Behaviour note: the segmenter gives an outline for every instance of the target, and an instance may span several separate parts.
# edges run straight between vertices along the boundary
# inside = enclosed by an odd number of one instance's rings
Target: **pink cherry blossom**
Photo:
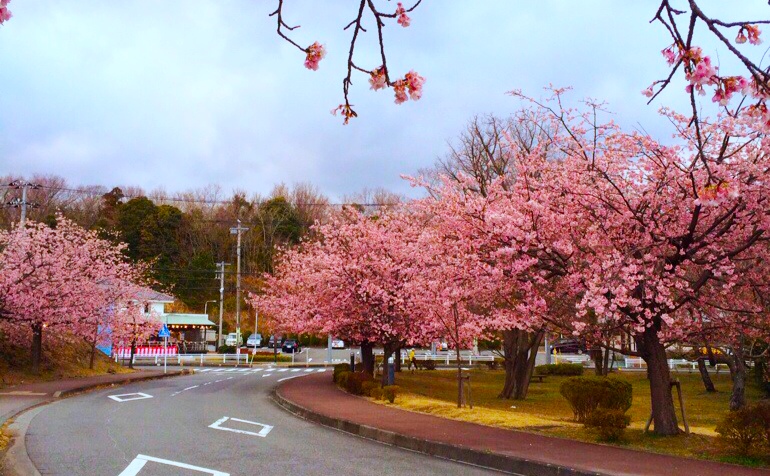
[[[6,21],[12,18],[12,14],[8,8],[7,7],[7,6],[10,2],[10,0],[0,0],[0,24],[2,24]]]
[[[411,21],[410,17],[406,13],[406,11],[401,2],[397,2],[397,8],[394,14],[398,16],[397,23],[406,28],[406,27],[410,26],[410,21]]]
[[[324,45],[317,42],[315,42],[305,50],[307,54],[306,59],[304,64],[307,69],[316,70],[318,69],[319,63],[326,55],[326,51]]]
[[[387,87],[387,80],[385,74],[384,66],[380,66],[371,72],[369,80],[370,89],[375,90],[383,89]]]

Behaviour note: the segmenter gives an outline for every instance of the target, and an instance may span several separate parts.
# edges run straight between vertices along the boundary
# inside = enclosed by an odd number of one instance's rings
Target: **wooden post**
[[[685,430],[685,434],[689,434],[690,432],[686,417],[685,405],[684,404],[683,397],[680,380],[676,379],[670,382],[671,390],[673,393],[673,388],[676,387],[682,416],[682,420],[684,425]],[[653,417],[652,412],[646,423],[645,427],[644,432],[647,433],[652,422]]]

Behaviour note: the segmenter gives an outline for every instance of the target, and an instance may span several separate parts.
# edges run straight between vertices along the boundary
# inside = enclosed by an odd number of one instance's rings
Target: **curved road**
[[[26,447],[32,461],[42,474],[74,476],[113,475],[117,476],[250,475],[259,474],[292,475],[477,475],[498,473],[447,461],[383,445],[309,423],[282,410],[269,399],[269,392],[280,380],[308,375],[306,369],[276,369],[269,366],[250,369],[207,369],[194,375],[143,382],[112,389],[97,391],[50,404],[31,421],[26,438]]]

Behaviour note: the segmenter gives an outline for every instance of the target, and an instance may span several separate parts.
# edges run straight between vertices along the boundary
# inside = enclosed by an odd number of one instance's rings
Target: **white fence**
[[[685,368],[691,371],[696,370],[698,365],[697,361],[691,361],[684,359],[668,359],[667,361],[669,369],[674,370]],[[625,368],[632,369],[646,369],[647,365],[642,358],[636,357],[625,357]],[[715,365],[715,368],[718,373],[720,370],[729,370],[729,368],[726,364],[720,363]]]
[[[457,354],[454,352],[448,351],[450,352],[442,352],[434,354],[426,353],[415,353],[415,360],[420,361],[426,361],[430,360],[439,362],[443,362],[448,365],[452,362],[457,362]],[[461,351],[460,358],[460,362],[468,362],[469,366],[476,362],[490,362],[494,361],[495,357],[494,355],[475,355],[468,351]],[[408,351],[402,351],[400,357],[403,364],[408,363]],[[373,352],[374,355],[382,355],[385,353],[380,349],[375,349]]]
[[[237,363],[238,364],[246,364],[250,362],[250,355],[245,352],[240,354],[186,354],[168,355],[166,362],[172,365],[180,365],[189,364],[196,365]],[[164,355],[134,355],[133,359],[133,363],[151,363],[158,365],[164,362]],[[115,361],[117,362],[123,357],[116,354]]]

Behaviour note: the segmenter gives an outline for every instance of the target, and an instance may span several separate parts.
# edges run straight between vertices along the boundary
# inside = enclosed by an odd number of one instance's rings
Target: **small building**
[[[216,349],[216,337],[215,324],[208,320],[208,314],[184,313],[166,313],[166,305],[175,303],[175,298],[170,295],[156,291],[150,288],[142,288],[135,296],[135,301],[145,303],[144,314],[154,316],[168,327],[171,335],[168,348],[162,351],[160,346],[163,340],[157,336],[138,346],[137,354],[157,355],[158,351],[173,355],[177,353],[203,353]],[[111,343],[99,349],[109,356],[113,351]],[[131,351],[121,346],[114,351],[120,356]]]

